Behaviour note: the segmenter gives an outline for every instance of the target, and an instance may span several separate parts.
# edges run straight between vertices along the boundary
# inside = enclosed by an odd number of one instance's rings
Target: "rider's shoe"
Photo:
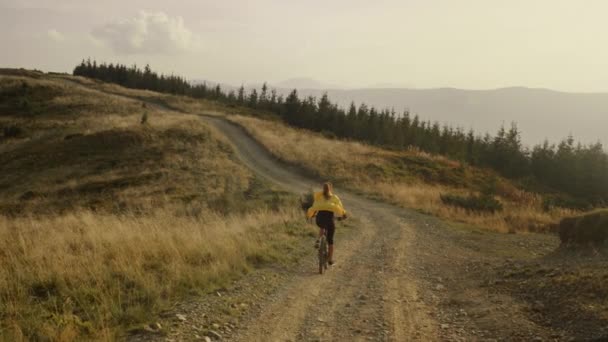
[[[328,261],[328,263],[331,267],[332,266],[335,264],[335,261],[331,260],[332,261]]]

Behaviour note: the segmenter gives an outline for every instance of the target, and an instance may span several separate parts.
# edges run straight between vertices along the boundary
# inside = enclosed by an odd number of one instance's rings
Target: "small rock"
[[[218,297],[222,297],[221,293],[219,291],[217,292],[216,293]]]
[[[213,338],[211,339],[219,340],[223,337],[217,332],[213,330],[209,330],[207,333],[207,336]]]
[[[436,290],[439,291],[443,291],[445,288],[445,286],[441,284],[437,284],[435,287]]]
[[[366,300],[367,298],[368,297],[363,294],[362,294],[358,296],[358,299],[361,300]]]
[[[319,317],[317,320],[319,321],[317,322],[323,322],[321,323],[326,322],[321,318]]]
[[[220,329],[220,325],[218,323],[214,323],[210,326],[212,326],[212,328],[218,330],[216,329]]]
[[[203,338],[204,342],[211,342],[211,338],[208,336],[206,336]]]
[[[176,314],[176,318],[180,321],[185,322],[187,319],[185,315],[181,314]]]
[[[143,331],[151,333],[155,333],[158,332],[149,325],[144,325],[143,330]],[[134,331],[138,331],[136,328]]]
[[[449,329],[449,325],[447,324],[441,324],[441,329],[446,330],[444,329]]]

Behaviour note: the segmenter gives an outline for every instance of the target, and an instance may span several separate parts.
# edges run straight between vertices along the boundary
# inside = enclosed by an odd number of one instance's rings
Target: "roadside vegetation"
[[[288,163],[300,166],[319,178],[330,179],[339,185],[409,208],[415,208],[440,217],[500,232],[513,232],[522,231],[547,232],[553,224],[563,217],[573,215],[575,211],[557,207],[545,208],[542,196],[519,188],[510,181],[491,171],[469,166],[465,163],[452,160],[413,149],[406,151],[392,151],[359,143],[330,139],[323,135],[291,128],[279,122],[241,116],[229,116],[231,120],[241,125],[276,156]]]
[[[125,331],[145,325],[171,303],[224,286],[237,277],[262,265],[291,262],[303,238],[312,234],[299,213],[297,198],[271,186],[255,176],[237,160],[230,146],[222,137],[196,117],[164,110],[133,100],[116,97],[78,85],[84,80],[20,70],[2,70],[0,74],[0,270],[0,340],[50,340],[61,341],[124,338]]]
[[[601,210],[596,210],[577,216],[564,218],[559,224],[558,229],[561,242],[565,245],[586,245],[596,247],[598,248],[604,246],[608,238],[608,209]]]
[[[227,285],[232,280],[258,266],[270,263],[293,261],[300,239],[309,233],[299,211],[287,209],[283,211],[258,210],[250,213],[225,216],[209,213],[200,218],[176,214],[172,211],[160,210],[144,215],[124,213],[120,215],[81,211],[37,218],[30,217],[14,218],[0,217],[0,314],[1,320],[0,340],[46,340],[67,341],[87,339],[114,340],[126,330],[151,323],[157,314],[172,303],[189,296],[202,294]]]

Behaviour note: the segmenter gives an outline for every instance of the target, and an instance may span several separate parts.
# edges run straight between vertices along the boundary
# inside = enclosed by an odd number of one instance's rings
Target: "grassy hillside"
[[[543,207],[541,196],[523,190],[493,172],[414,150],[396,152],[294,129],[272,120],[260,120],[269,114],[213,102],[126,88],[83,78],[18,70],[0,70],[0,266],[0,340],[58,340],[113,339],[123,337],[126,330],[149,322],[169,304],[192,295],[213,290],[261,264],[290,261],[299,255],[302,240],[312,233],[296,209],[296,199],[257,178],[238,161],[227,141],[194,115],[185,113],[246,114],[227,116],[245,128],[278,157],[314,175],[369,196],[410,208],[415,208],[449,220],[501,232],[542,231],[572,211]],[[504,290],[521,294],[519,278],[513,277]],[[539,293],[546,285],[547,277],[537,276],[538,285]]]
[[[24,212],[40,214],[47,212],[55,213],[78,208],[118,212],[124,209],[143,211],[164,206],[168,203],[186,204],[192,208],[222,210],[242,209],[245,198],[239,195],[265,196],[259,181],[244,167],[237,162],[229,145],[197,117],[151,108],[136,100],[127,100],[91,90],[60,79],[3,76],[0,85],[0,124],[4,133],[0,138],[0,186],[4,195],[0,200],[0,212],[11,215],[18,215]],[[143,114],[147,116],[147,123],[141,124]]]
[[[456,161],[414,150],[404,151],[392,151],[354,142],[334,140],[321,135],[291,128],[279,122],[241,116],[231,116],[231,120],[243,126],[275,155],[287,162],[304,168],[319,177],[378,198],[409,208],[415,208],[448,219],[502,232],[527,231],[545,231],[562,217],[571,215],[572,211],[555,208],[544,208],[541,196],[522,190],[509,181],[488,170],[471,167]],[[486,204],[494,204],[497,200],[502,209],[494,212],[485,209]],[[445,201],[446,195],[457,201]]]
[[[226,141],[198,118],[141,104],[133,93],[125,92],[132,100],[121,98],[80,86],[85,80],[25,71],[3,70],[0,74],[0,266],[0,340],[53,340],[114,339],[128,329],[150,321],[163,308],[181,298],[214,289],[256,266],[270,262],[289,262],[284,250],[294,250],[310,232],[295,208],[295,199],[265,183],[240,164]],[[214,110],[199,101],[196,109]],[[117,87],[113,91],[125,91]]]

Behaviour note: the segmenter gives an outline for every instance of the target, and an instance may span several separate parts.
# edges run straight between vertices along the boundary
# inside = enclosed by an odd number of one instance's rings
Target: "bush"
[[[324,137],[332,140],[336,140],[338,139],[337,135],[333,132],[325,130],[321,131],[321,133]]]
[[[140,123],[140,124],[144,125],[148,123],[148,113],[146,112],[144,112],[141,118]]]
[[[593,205],[588,201],[584,199],[580,199],[576,198],[561,196],[548,196],[543,199],[542,207],[544,211],[548,211],[556,207],[570,209],[585,211],[593,209]]]
[[[10,125],[3,128],[3,137],[6,138],[16,138],[20,137],[24,135],[24,131],[21,127],[14,125]]]
[[[558,229],[560,240],[562,244],[587,244],[602,245],[608,238],[608,209],[604,209],[591,212],[580,216],[563,218],[560,222]]]
[[[314,201],[314,192],[315,191],[311,190],[310,191],[306,193],[301,195],[300,198],[301,210],[306,211],[313,205]]]
[[[30,100],[26,97],[24,96],[18,100],[17,106],[18,108],[23,110],[27,110],[31,109],[31,105]]]
[[[492,196],[490,195],[470,195],[466,197],[458,195],[450,194],[445,195],[441,194],[440,197],[443,204],[458,207],[463,208],[471,212],[487,212],[494,213],[498,211],[502,211],[503,207],[501,203]]]

